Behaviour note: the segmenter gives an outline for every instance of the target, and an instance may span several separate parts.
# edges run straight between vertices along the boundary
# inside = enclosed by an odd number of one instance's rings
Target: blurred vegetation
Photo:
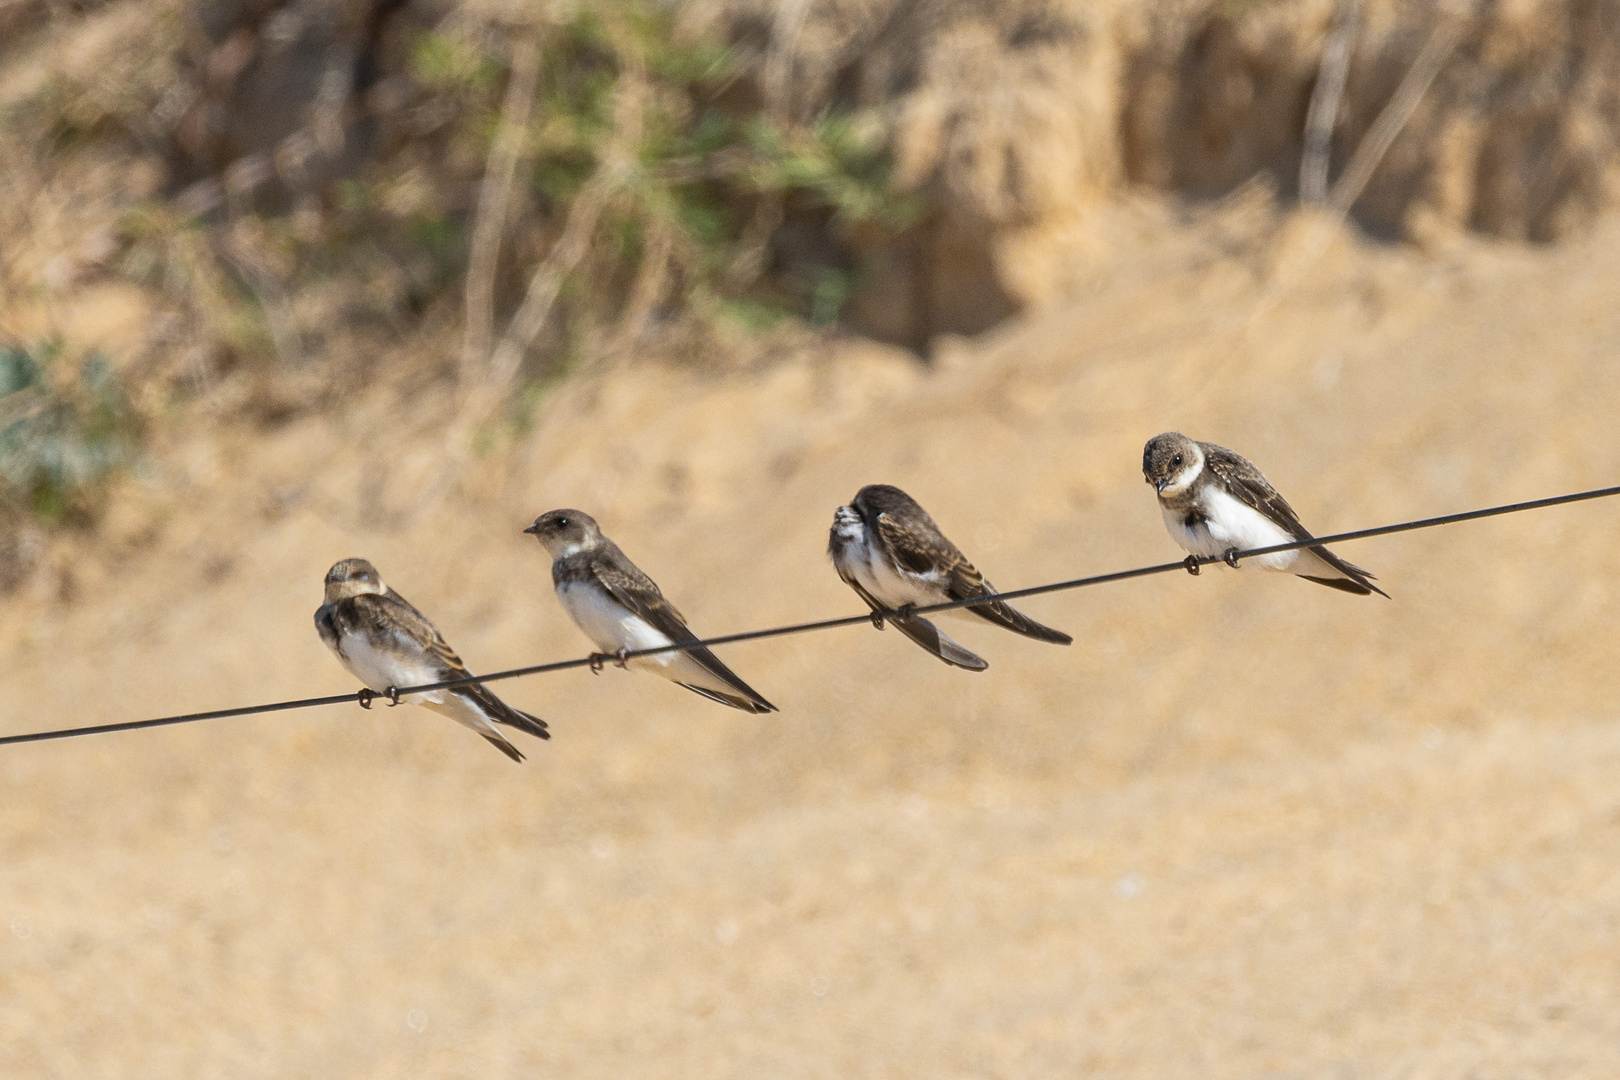
[[[88,177],[84,195],[113,210],[107,252],[90,265],[63,260],[72,274],[112,273],[143,288],[164,330],[131,366],[167,400],[208,396],[211,407],[279,417],[331,400],[377,373],[373,360],[401,341],[422,341],[420,368],[398,374],[417,384],[459,371],[445,340],[461,325],[481,189],[501,135],[515,40],[532,33],[541,50],[536,91],[520,143],[516,184],[500,221],[491,342],[497,342],[583,200],[593,201],[584,255],[564,265],[541,331],[523,343],[524,367],[506,390],[510,418],[521,425],[547,387],[591,358],[644,353],[708,364],[755,354],[750,336],[837,324],[863,275],[863,257],[926,216],[924,198],[894,190],[887,116],[836,109],[799,117],[767,93],[760,51],[683,31],[672,7],[652,0],[601,0],[535,26],[495,26],[472,15],[406,26],[379,56],[387,104],[345,103],[335,143],[303,85],[284,78],[295,48],[278,52],[256,23],[214,36],[180,33],[210,7],[176,1],[151,25],[131,23],[103,63],[67,65],[0,108],[0,146],[32,167],[41,201],[82,197],[49,192],[57,173]],[[233,120],[273,86],[287,127]],[[0,234],[30,228],[25,200],[0,207]],[[325,38],[310,45],[337,55],[355,42]],[[76,172],[69,159],[110,163],[101,172]],[[73,484],[40,486],[41,507]],[[226,393],[213,392],[233,372],[245,375]],[[46,365],[50,349],[24,351]]]
[[[93,499],[108,478],[135,458],[138,424],[122,384],[104,356],[93,350],[74,363],[58,342],[42,342],[29,347],[17,345],[0,347],[0,500],[50,522],[87,518],[93,509]]]
[[[576,271],[562,298],[563,320],[607,325],[622,313],[640,274],[667,274],[668,286],[657,298],[658,317],[725,321],[755,332],[791,316],[821,325],[837,321],[860,268],[850,242],[859,230],[899,231],[916,222],[926,210],[921,199],[892,190],[885,125],[876,115],[829,111],[805,123],[776,115],[738,87],[745,76],[737,52],[716,41],[681,39],[666,9],[643,0],[610,0],[590,7],[545,34],[537,107],[525,150],[532,209],[553,230],[591,181],[613,167],[612,148],[628,139],[630,168],[618,179],[590,258]],[[421,36],[414,56],[417,79],[464,102],[459,137],[486,151],[498,128],[502,62],[464,39],[433,31]],[[813,251],[787,252],[771,235],[789,220],[814,234]],[[625,92],[641,95],[632,120],[615,104]]]

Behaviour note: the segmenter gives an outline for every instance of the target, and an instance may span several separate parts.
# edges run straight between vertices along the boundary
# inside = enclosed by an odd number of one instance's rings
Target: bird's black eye
[[[1176,454],[1173,459],[1172,464],[1177,467],[1181,466],[1183,463],[1183,454]]]
[[[561,517],[556,520],[557,527],[562,528],[567,528],[570,523],[568,517]]]

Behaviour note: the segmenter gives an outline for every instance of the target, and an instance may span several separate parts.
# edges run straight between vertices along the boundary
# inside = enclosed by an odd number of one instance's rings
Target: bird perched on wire
[[[1143,470],[1146,481],[1155,488],[1166,527],[1172,537],[1188,554],[1188,572],[1198,573],[1197,557],[1220,558],[1236,568],[1239,551],[1313,539],[1291,507],[1253,464],[1235,452],[1214,444],[1196,441],[1178,432],[1168,432],[1152,438],[1144,447]],[[1291,573],[1313,582],[1361,596],[1375,592],[1387,597],[1370,573],[1339,558],[1324,546],[1312,546],[1257,556],[1253,560],[1266,569]]]
[[[1066,645],[1072,642],[1071,636],[1035,621],[996,597],[994,588],[943,533],[919,504],[899,488],[882,484],[863,487],[851,503],[836,509],[827,549],[840,577],[872,608],[874,624],[881,630],[885,621],[893,623],[907,637],[948,664],[976,671],[985,670],[987,662],[939,630],[930,620],[909,612],[913,608],[979,597],[988,599],[944,613],[981,619],[1037,640]]]
[[[663,595],[658,586],[603,535],[595,519],[575,509],[558,509],[540,515],[524,532],[535,536],[553,559],[552,574],[556,594],[573,621],[602,652],[592,656],[592,671],[599,671],[606,661],[651,672],[712,700],[751,713],[774,712],[777,708],[739,678],[706,647],[667,651],[646,657],[627,658],[626,653],[697,641],[682,615]]]
[[[322,639],[347,670],[365,684],[360,703],[369,708],[373,696],[387,697],[392,705],[401,702],[397,689],[469,677],[471,673],[427,618],[384,583],[369,561],[355,558],[338,561],[326,574],[324,603],[315,613],[315,625]],[[550,739],[545,721],[508,706],[483,684],[471,683],[409,696],[405,699],[446,716],[477,732],[514,761],[523,761],[523,755],[496,726],[510,726],[542,739]]]

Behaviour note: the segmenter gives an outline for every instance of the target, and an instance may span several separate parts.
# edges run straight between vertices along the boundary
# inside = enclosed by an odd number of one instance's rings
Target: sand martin
[[[371,691],[399,702],[394,689],[466,677],[471,673],[428,620],[382,581],[372,564],[363,559],[347,559],[334,564],[325,577],[325,603],[315,612],[315,624],[322,639],[344,666]],[[545,721],[509,707],[483,684],[471,684],[410,696],[405,699],[449,717],[479,733],[514,761],[523,761],[523,756],[494,725],[508,725],[545,740],[550,738]]]
[[[949,664],[977,671],[986,669],[988,663],[937,629],[928,619],[909,614],[907,609],[981,596],[994,597],[995,589],[938,528],[933,519],[906,493],[890,485],[870,485],[862,488],[850,505],[838,507],[830,533],[828,551],[839,574],[872,608],[876,626],[888,620],[915,642]],[[1034,621],[1001,600],[994,599],[941,614],[976,617],[1038,640],[1067,645],[1072,637]]]
[[[572,509],[558,509],[541,515],[523,532],[535,535],[553,559],[552,574],[556,594],[576,624],[603,652],[594,656],[593,670],[599,671],[605,659],[626,666],[622,653],[698,640],[674,606],[664,597],[656,584],[629,560],[588,515]],[[745,683],[705,647],[631,659],[627,664],[655,673],[705,697],[751,713],[776,712],[776,708]]]
[[[1155,487],[1166,527],[1176,542],[1193,556],[1221,558],[1236,567],[1234,552],[1313,538],[1294,511],[1252,463],[1229,449],[1171,432],[1154,437],[1144,448],[1143,469],[1146,481]],[[1354,594],[1385,593],[1373,583],[1374,576],[1318,546],[1255,557],[1262,568],[1292,573],[1314,582]],[[1196,564],[1189,557],[1188,570],[1197,573]]]

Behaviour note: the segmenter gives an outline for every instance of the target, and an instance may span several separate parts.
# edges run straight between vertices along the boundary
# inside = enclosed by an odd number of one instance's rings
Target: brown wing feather
[[[356,614],[362,618],[368,627],[378,630],[385,628],[405,635],[437,660],[443,669],[441,678],[450,679],[470,674],[459,656],[451,649],[431,622],[398,594],[390,590],[384,594],[363,594],[353,597],[351,601]]]
[[[1283,527],[1297,540],[1315,539],[1313,534],[1304,527],[1295,511],[1252,463],[1233,451],[1217,445],[1199,442],[1199,446],[1205,454],[1206,465],[1236,497]],[[1330,580],[1306,576],[1308,580],[1346,591],[1361,593],[1376,592],[1388,598],[1388,594],[1371,582],[1377,579],[1367,571],[1344,560],[1323,546],[1313,546],[1309,550],[1353,582],[1355,587],[1335,584]]]
[[[677,643],[692,640],[695,636],[688,627],[683,616],[664,595],[656,584],[614,546],[609,557],[591,560],[590,568],[599,583],[620,603]]]
[[[1205,456],[1207,466],[1222,482],[1224,486],[1242,501],[1281,525],[1297,539],[1311,539],[1311,535],[1301,523],[1297,514],[1280,493],[1275,490],[1260,471],[1246,459],[1232,451],[1214,444],[1198,443]]]
[[[439,663],[439,681],[447,681],[468,676],[472,673],[431,622],[399,594],[390,589],[384,594],[362,594],[353,598],[355,609],[373,627],[387,627],[396,632],[403,632]],[[450,692],[475,700],[495,722],[514,727],[542,739],[551,738],[546,724],[542,719],[509,706],[482,683],[452,688]]]
[[[597,581],[620,603],[677,644],[698,640],[678,610],[665,598],[656,584],[610,542],[608,557],[591,560],[590,568]],[[733,672],[705,646],[686,650],[688,655],[713,675],[735,688],[750,705],[727,701],[723,703],[753,711],[777,711],[775,707]],[[712,697],[711,693],[689,686],[694,691]]]
[[[920,575],[934,570],[941,574],[944,591],[951,600],[962,600],[994,594],[994,588],[956,546],[927,520],[914,519],[903,525],[884,513],[877,518],[878,535],[900,565]],[[1055,643],[1068,644],[1073,640],[1068,635],[1032,620],[1003,601],[995,600],[984,604],[971,605],[968,610],[994,624],[1030,637]]]
[[[982,591],[983,583],[979,573],[955,545],[925,521],[913,520],[905,523],[897,522],[888,512],[877,516],[877,534],[897,564],[919,575],[935,571],[943,572],[951,584],[961,583],[962,588]],[[972,590],[963,595],[977,595]]]

